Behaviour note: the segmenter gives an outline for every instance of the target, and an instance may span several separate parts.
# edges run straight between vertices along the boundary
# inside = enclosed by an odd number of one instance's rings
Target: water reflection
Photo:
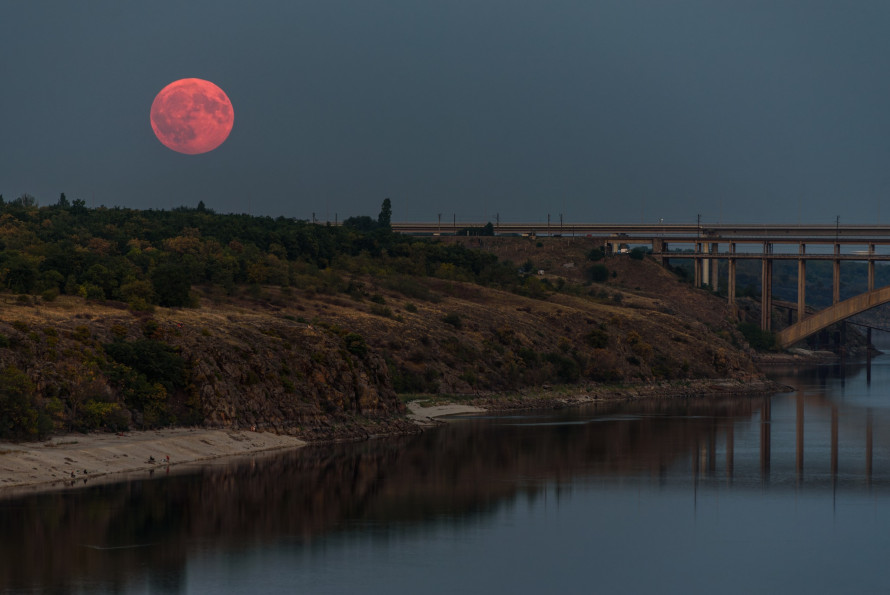
[[[879,388],[890,386],[890,358],[877,358],[868,383],[863,364],[849,365],[843,373],[832,367],[776,369],[778,380],[801,387],[796,393],[754,398],[696,398],[596,404],[585,408],[505,417],[482,416],[411,437],[319,448],[253,459],[242,465],[210,465],[193,474],[99,486],[0,501],[0,589],[123,591],[136,588],[174,592],[186,588],[189,562],[201,551],[252,551],[286,541],[307,552],[334,535],[373,534],[386,541],[390,535],[432,531],[438,526],[465,526],[490,518],[523,498],[529,502],[593,486],[647,485],[697,496],[704,490],[732,490],[732,494],[847,492],[885,496],[890,482],[890,396]]]

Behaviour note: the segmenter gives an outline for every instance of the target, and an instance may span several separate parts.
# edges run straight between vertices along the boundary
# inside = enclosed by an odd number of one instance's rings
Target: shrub
[[[169,307],[189,306],[191,302],[190,293],[191,283],[188,269],[184,266],[169,263],[158,266],[151,274],[151,284],[157,297],[159,305]]]
[[[644,259],[645,256],[648,252],[647,248],[643,247],[634,247],[630,252],[630,257],[632,260],[636,260],[640,261]]]
[[[609,272],[606,266],[602,264],[596,264],[591,266],[588,272],[588,277],[591,282],[597,283],[601,283],[607,280],[609,275]]]
[[[374,303],[375,304],[371,304],[370,312],[375,315],[388,318],[393,318],[393,312],[389,307]]]
[[[38,403],[33,384],[24,372],[13,366],[8,366],[0,372],[0,438],[7,439],[23,439],[32,440],[41,438],[49,433],[52,428],[52,422],[45,409]]]
[[[587,259],[594,262],[601,260],[605,257],[605,253],[602,247],[596,247],[589,251],[587,255]]]
[[[411,313],[415,313],[418,311],[417,307],[413,303],[409,302],[405,304],[404,308],[407,312]]]
[[[579,380],[581,371],[579,364],[575,359],[565,356],[555,352],[544,353],[543,359],[554,366],[555,373],[559,381],[567,383],[574,383]]]
[[[592,348],[603,348],[607,347],[609,339],[609,335],[604,331],[600,329],[594,329],[585,335],[584,338],[585,342]]]
[[[743,322],[738,324],[737,328],[741,332],[745,339],[752,348],[758,351],[772,350],[775,346],[775,335],[769,331],[762,330],[754,323]]]
[[[185,386],[187,377],[185,361],[176,349],[162,342],[146,339],[129,342],[119,342],[103,345],[106,354],[115,361],[131,368],[144,375],[149,382],[160,383],[168,392],[177,387]]]
[[[442,317],[443,322],[452,326],[457,329],[462,329],[462,321],[458,313],[449,313]]]
[[[367,345],[363,336],[357,333],[347,333],[343,338],[347,350],[351,353],[360,357],[364,356],[367,352]]]

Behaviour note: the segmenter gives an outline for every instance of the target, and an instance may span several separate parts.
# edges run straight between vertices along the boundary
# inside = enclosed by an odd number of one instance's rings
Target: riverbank
[[[298,448],[313,442],[287,435],[268,432],[174,428],[154,431],[138,431],[118,433],[67,434],[43,442],[25,443],[0,443],[0,495],[58,489],[102,481],[120,481],[129,476],[146,478],[156,473],[167,473],[174,468],[218,458],[229,458],[269,451]],[[632,385],[609,385],[581,387],[562,387],[525,393],[456,396],[434,396],[412,400],[408,404],[407,419],[421,427],[428,427],[441,423],[438,418],[461,414],[524,409],[558,408],[600,401],[648,398],[680,398],[705,395],[722,396],[782,392],[791,388],[768,380],[703,379]]]
[[[138,431],[115,434],[109,433],[71,434],[54,437],[49,441],[26,443],[0,443],[0,495],[29,491],[40,491],[102,481],[119,481],[129,474],[146,477],[156,473],[169,472],[171,468],[222,457],[235,457],[266,451],[296,448],[305,445],[306,441],[291,436],[262,432],[174,428],[155,431]]]
[[[792,387],[761,378],[753,378],[748,380],[728,379],[704,379],[667,381],[652,383],[553,387],[533,391],[498,394],[417,396],[407,403],[414,415],[409,417],[420,422],[431,422],[426,412],[431,412],[440,416],[483,411],[501,411],[558,408],[608,400],[630,400],[644,398],[684,398],[700,396],[731,396],[764,394],[792,391]]]

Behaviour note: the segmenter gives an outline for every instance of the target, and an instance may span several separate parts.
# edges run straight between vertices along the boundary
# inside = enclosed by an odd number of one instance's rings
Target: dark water
[[[775,377],[801,390],[768,398],[694,399],[599,405],[565,411],[469,419],[419,436],[260,457],[236,465],[220,464],[196,468],[193,473],[0,500],[0,591],[217,593],[222,592],[352,593],[667,593],[865,593],[890,591],[890,357],[880,357],[869,368],[860,364],[775,370]]]

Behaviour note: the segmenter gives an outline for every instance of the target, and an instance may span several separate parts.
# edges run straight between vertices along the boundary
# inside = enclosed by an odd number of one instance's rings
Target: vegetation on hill
[[[473,393],[522,389],[549,383],[630,382],[755,375],[754,367],[743,351],[744,341],[719,298],[681,284],[675,276],[639,254],[603,259],[595,240],[501,238],[471,234],[462,242],[421,240],[391,233],[387,200],[378,216],[347,219],[342,226],[316,225],[294,219],[215,214],[203,205],[166,211],[86,208],[82,201],[68,202],[63,195],[55,206],[39,207],[27,196],[0,206],[0,297],[5,303],[0,310],[0,438],[29,439],[60,431],[141,428],[180,424],[269,428],[315,438],[398,430],[399,392]],[[550,249],[550,260],[537,257]]]

